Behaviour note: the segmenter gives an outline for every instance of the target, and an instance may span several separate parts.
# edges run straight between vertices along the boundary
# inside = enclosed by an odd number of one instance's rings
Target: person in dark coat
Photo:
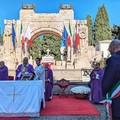
[[[53,83],[53,74],[52,70],[47,66],[50,64],[46,63],[45,66],[45,99],[47,100],[51,100],[52,99],[52,95]]]
[[[106,62],[106,65],[103,77],[102,84],[102,88],[103,98],[104,96],[105,98],[107,93],[112,91],[112,90],[115,86],[120,80],[120,40],[113,40],[110,44],[108,49],[111,55],[112,56],[108,58]],[[112,120],[120,120],[120,95],[118,96],[117,97],[112,99],[112,106],[111,104],[112,112]]]

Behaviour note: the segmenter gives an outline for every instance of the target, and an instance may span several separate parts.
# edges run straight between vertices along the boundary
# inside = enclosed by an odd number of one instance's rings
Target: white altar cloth
[[[45,109],[45,105],[44,90],[42,80],[37,80],[35,81],[0,81],[0,116],[3,117],[10,117],[27,116],[35,117],[39,116],[40,109],[41,105],[41,100],[43,100],[43,106]]]

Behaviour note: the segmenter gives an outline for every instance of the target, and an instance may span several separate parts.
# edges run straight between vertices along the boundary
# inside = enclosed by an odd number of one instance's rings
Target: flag
[[[23,30],[22,24],[21,23],[20,31],[20,35],[21,39],[20,37],[21,41],[23,47],[25,42],[24,38],[22,30]]]
[[[72,46],[72,33],[70,23],[69,24],[69,34],[67,40],[67,46]]]
[[[80,44],[80,37],[78,31],[78,25],[76,28],[76,33],[75,38],[76,42],[76,46],[77,48]]]
[[[29,47],[30,46],[32,46],[32,43],[31,32],[29,24],[28,24],[27,28],[23,36],[25,37],[23,38],[28,40]]]
[[[99,103],[103,103],[106,107],[107,117],[106,115],[107,120],[112,120],[112,108],[111,110],[112,106],[112,100],[118,97],[120,97],[120,81],[118,81],[111,91],[110,91],[106,94],[106,98],[103,99],[105,100],[103,100]]]
[[[15,46],[15,37],[16,35],[13,23],[12,24],[12,42],[14,48]]]
[[[64,25],[64,29],[62,35],[61,45],[62,47],[66,46],[68,34],[66,29]]]

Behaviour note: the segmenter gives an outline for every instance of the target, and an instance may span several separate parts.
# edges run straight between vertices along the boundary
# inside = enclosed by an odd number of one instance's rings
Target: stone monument
[[[48,62],[50,69],[54,64],[55,66],[55,62],[54,57],[53,55],[50,55],[50,50],[48,48],[46,51],[47,53],[44,57],[43,55],[41,62],[44,67],[46,62],[47,64]]]
[[[77,49],[73,46],[69,48],[65,49],[65,52],[61,54],[61,57],[62,61],[59,61],[64,63],[66,64],[59,64],[58,66],[54,64],[53,68],[54,74],[56,74],[57,75],[55,70],[59,71],[59,73],[61,72],[57,69],[67,69],[66,72],[65,76],[61,73],[62,77],[68,76],[67,77],[67,79],[74,79],[79,80],[81,79],[80,72],[78,73],[79,72],[73,73],[76,75],[71,76],[67,75],[67,71],[70,72],[69,70],[73,71],[73,69],[79,71],[83,68],[90,68],[90,60],[94,58],[94,57],[99,58],[100,54],[96,54],[95,48],[92,46],[88,46],[88,33],[87,20],[75,20],[74,17],[74,12],[72,6],[73,5],[60,5],[60,8],[59,13],[53,13],[49,14],[43,13],[35,13],[34,7],[35,8],[34,4],[30,5],[26,5],[24,4],[23,3],[22,8],[20,11],[19,19],[17,20],[4,20],[5,27],[4,30],[3,39],[4,43],[3,46],[0,46],[1,51],[0,52],[0,59],[5,61],[6,65],[8,66],[9,70],[15,70],[17,66],[17,65],[21,63],[24,56],[23,49],[24,46],[22,46],[21,41],[21,34],[20,29],[22,24],[22,33],[23,35],[28,25],[29,24],[31,31],[31,36],[33,41],[38,37],[41,35],[46,34],[51,34],[55,35],[60,38],[62,38],[62,34],[64,27],[65,26],[68,32],[68,28],[69,24],[71,25],[71,29],[73,34],[72,38],[73,40],[76,33],[76,26],[78,27],[78,31],[80,38],[80,44]],[[14,27],[16,32],[15,45],[15,49],[13,48],[12,41],[12,24],[14,24]],[[59,79],[59,76],[54,78]],[[46,59],[43,56],[43,60]]]

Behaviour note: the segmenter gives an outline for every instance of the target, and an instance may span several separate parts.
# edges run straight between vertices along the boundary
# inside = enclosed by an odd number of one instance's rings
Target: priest
[[[99,103],[102,99],[102,95],[101,84],[104,72],[104,70],[100,68],[100,63],[98,62],[96,62],[95,67],[90,74],[90,80],[91,94],[91,101],[96,104],[97,103]]]
[[[4,61],[0,61],[0,80],[8,80],[8,68],[5,64]]]
[[[38,66],[35,67],[34,74],[35,72],[35,76],[34,80],[42,80],[43,82],[43,87],[45,91],[45,70],[43,66],[41,64],[41,58],[36,58],[35,62],[36,60],[36,65]]]
[[[51,69],[50,70],[49,65],[47,62],[45,65],[45,99],[49,101],[50,100],[52,99],[52,95],[53,83],[53,73]]]
[[[27,74],[35,72],[34,71],[34,69],[32,65],[28,63],[28,59],[29,58],[25,57],[23,59],[23,64],[20,64],[16,70],[16,75],[15,79],[17,80],[21,80],[20,79],[22,75],[23,74]]]

